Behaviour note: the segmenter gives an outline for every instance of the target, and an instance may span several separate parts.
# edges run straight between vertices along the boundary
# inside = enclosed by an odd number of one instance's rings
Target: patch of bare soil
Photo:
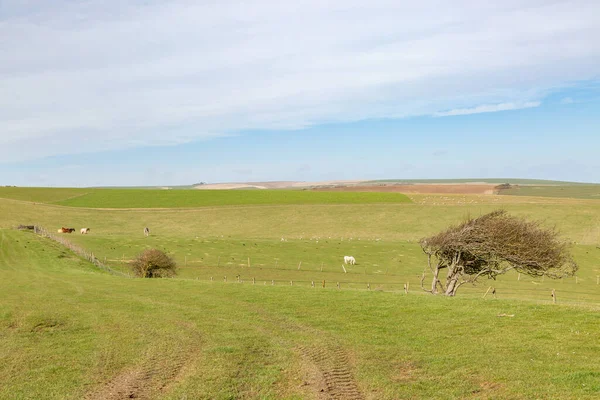
[[[199,349],[192,347],[175,351],[154,353],[145,358],[141,364],[133,368],[125,370],[120,373],[111,380],[86,396],[86,400],[112,400],[135,399],[151,399],[167,391],[186,374],[186,366],[197,356]]]
[[[496,185],[490,184],[382,184],[378,185],[361,185],[325,188],[318,188],[312,189],[318,191],[342,191],[365,192],[396,192],[408,194],[493,194],[497,192]]]
[[[299,348],[302,355],[314,368],[311,368],[313,372],[309,378],[311,382],[305,382],[305,384],[312,386],[317,393],[317,398],[322,399],[338,399],[359,400],[364,399],[354,378],[348,357],[342,347],[331,345],[329,346],[304,346]]]

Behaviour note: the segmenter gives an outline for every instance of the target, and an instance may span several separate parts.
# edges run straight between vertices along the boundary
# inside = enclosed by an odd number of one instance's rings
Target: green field
[[[410,199],[401,193],[323,192],[314,193],[310,191],[292,190],[256,190],[248,191],[226,190],[164,190],[142,189],[58,189],[0,188],[0,198],[13,199],[49,203],[73,207],[104,208],[179,208],[236,205],[334,204],[398,203],[409,203]]]
[[[598,330],[600,303],[600,202],[589,200],[538,199],[507,196],[467,197],[472,200],[422,203],[417,195],[414,202],[382,202],[363,197],[325,202],[316,192],[300,191],[303,203],[285,203],[287,192],[275,204],[257,203],[256,191],[234,191],[241,203],[217,206],[178,196],[169,210],[167,197],[151,201],[139,191],[86,189],[19,189],[9,194],[2,187],[0,203],[0,383],[0,399],[36,399],[125,398],[130,395],[158,399],[351,398],[594,399],[600,391]],[[577,277],[559,281],[510,274],[460,290],[457,298],[435,297],[420,291],[419,282],[426,260],[416,241],[447,226],[500,207],[518,215],[542,220],[573,243],[573,254],[580,267]],[[60,235],[73,243],[88,250],[113,269],[129,273],[127,262],[145,248],[157,247],[168,251],[178,262],[179,274],[176,279],[144,280],[110,275],[86,262],[49,239],[10,229],[19,224],[38,224],[52,232],[62,226],[91,228],[90,235]],[[342,257],[354,254],[358,264],[342,269]],[[481,298],[489,286],[495,286],[497,297]],[[556,289],[559,304],[551,304],[550,290]],[[84,202],[75,207],[60,205],[79,199]],[[151,227],[151,237],[142,236],[143,226]],[[109,397],[120,390],[124,396]]]
[[[588,183],[549,180],[533,179],[498,178],[472,178],[468,179],[397,179],[377,180],[365,182],[366,183],[408,183],[443,184],[476,183],[482,183],[499,184],[506,183],[518,185],[560,185],[564,186],[571,185],[593,185]],[[595,185],[600,186],[600,183]]]
[[[533,185],[529,186],[520,186],[509,189],[501,190],[500,195],[523,196],[553,197],[560,198],[568,198],[591,199],[600,200],[600,185]]]

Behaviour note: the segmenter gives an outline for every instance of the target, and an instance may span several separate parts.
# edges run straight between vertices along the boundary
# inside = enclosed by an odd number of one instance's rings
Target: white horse
[[[148,235],[149,237],[150,231],[148,227],[145,227],[144,230],[144,234],[147,238]]]
[[[352,256],[344,256],[344,262],[345,264],[349,264],[354,265],[356,262],[355,258]]]
[[[81,228],[80,231],[81,234],[87,234],[90,230],[90,228]]]

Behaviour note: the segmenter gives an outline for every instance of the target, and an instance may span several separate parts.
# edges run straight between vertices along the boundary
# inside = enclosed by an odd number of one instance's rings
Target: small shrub
[[[171,277],[176,275],[176,263],[172,258],[162,251],[157,249],[148,249],[139,254],[131,263],[134,274],[139,277],[146,278],[156,278]]]

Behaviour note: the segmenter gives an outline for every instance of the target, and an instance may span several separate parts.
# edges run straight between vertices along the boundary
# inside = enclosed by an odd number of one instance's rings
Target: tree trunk
[[[444,295],[449,296],[454,296],[459,286],[458,282],[463,273],[463,268],[458,265],[453,265],[448,268],[447,282],[446,289]]]
[[[439,267],[436,267],[435,271],[434,271],[432,283],[431,293],[433,294],[437,294],[437,287],[439,272]]]

